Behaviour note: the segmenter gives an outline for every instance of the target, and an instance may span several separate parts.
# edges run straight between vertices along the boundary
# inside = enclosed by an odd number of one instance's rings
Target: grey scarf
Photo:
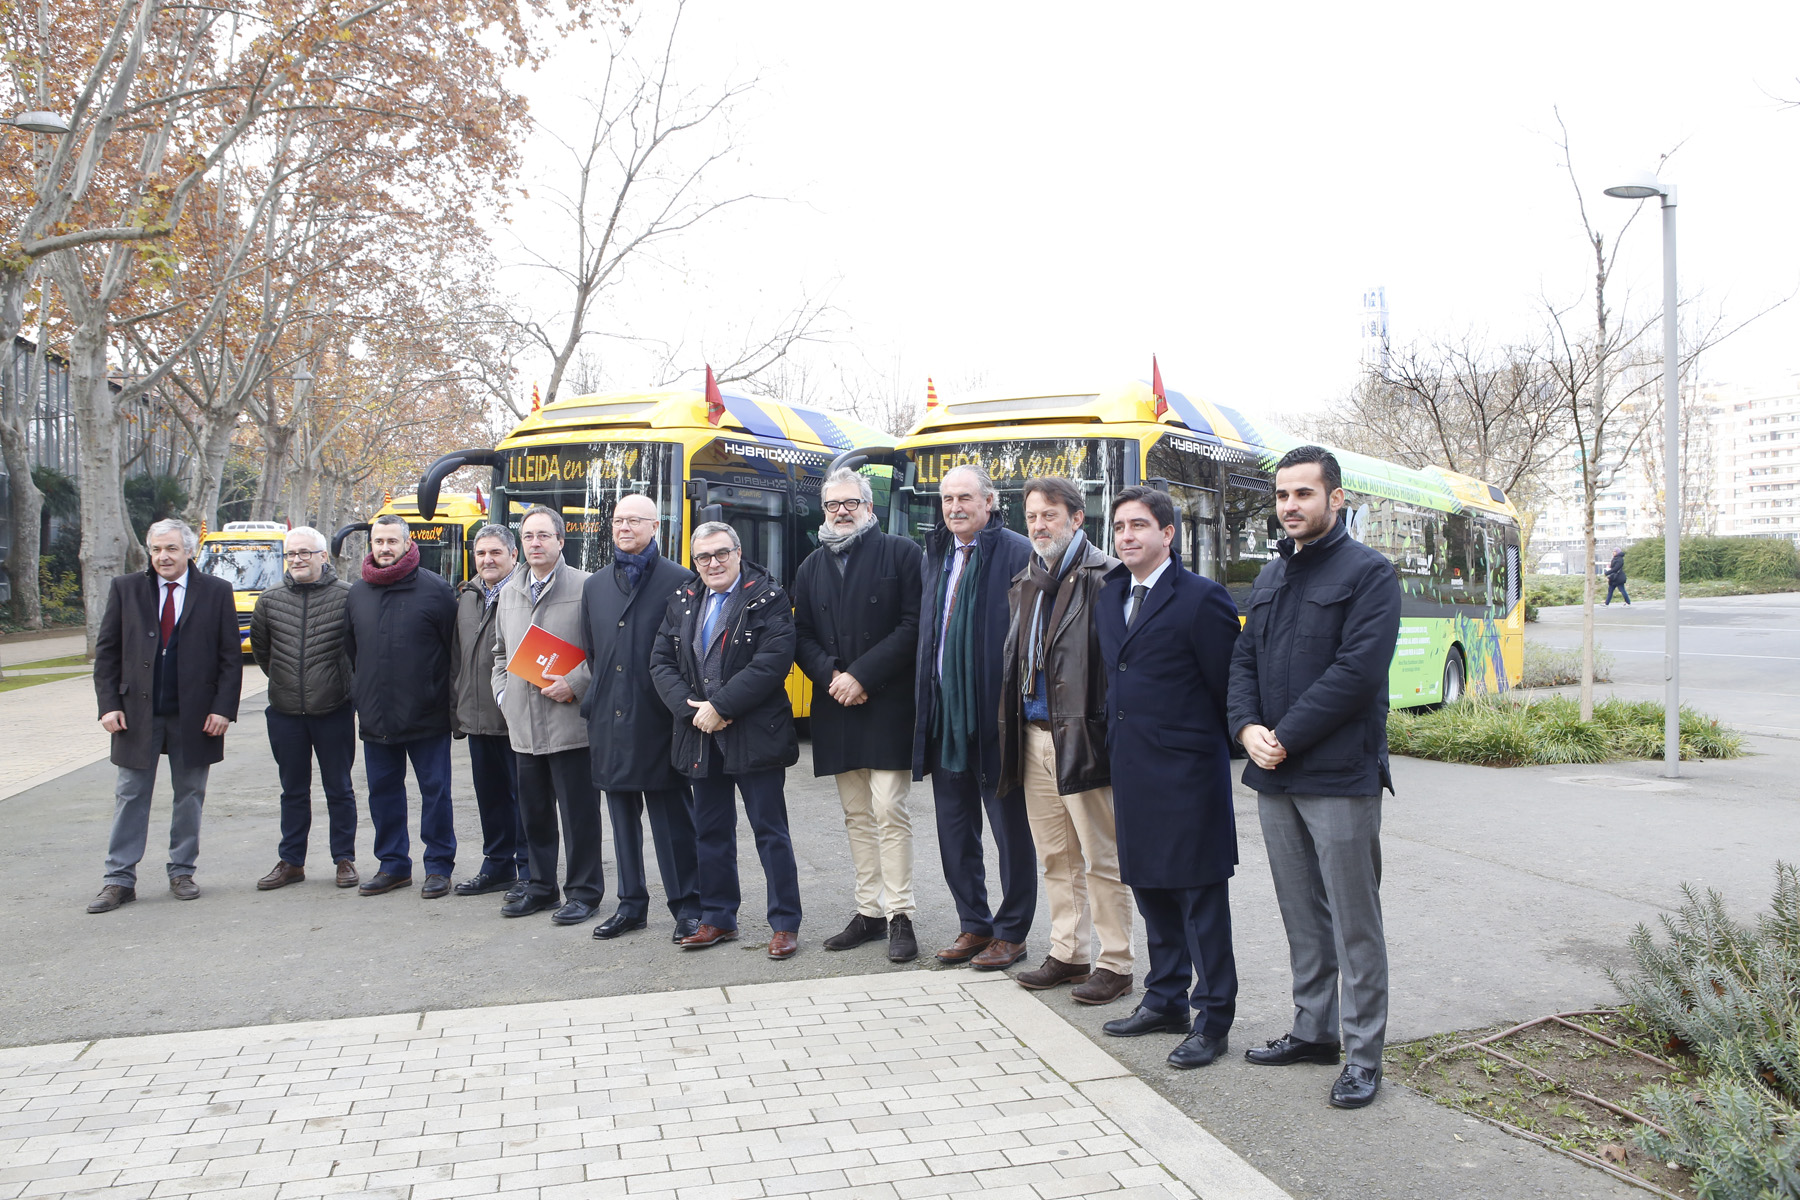
[[[858,525],[850,532],[843,534],[836,533],[827,525],[821,525],[819,532],[820,545],[840,556],[846,556],[857,541],[874,528],[877,523],[873,520],[868,520]]]

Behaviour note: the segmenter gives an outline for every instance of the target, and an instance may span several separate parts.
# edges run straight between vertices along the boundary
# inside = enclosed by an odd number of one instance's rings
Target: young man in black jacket
[[[1387,1010],[1387,961],[1379,898],[1381,789],[1392,790],[1385,736],[1389,673],[1399,630],[1401,591],[1395,568],[1382,554],[1351,538],[1340,516],[1345,501],[1336,457],[1318,446],[1301,446],[1281,458],[1274,477],[1277,514],[1288,534],[1253,585],[1245,628],[1234,646],[1227,723],[1250,757],[1242,781],[1259,793],[1259,812],[1277,898],[1290,946],[1295,1014],[1291,1032],[1246,1054],[1254,1064],[1338,1063],[1340,1030],[1348,1062],[1331,1090],[1331,1104],[1350,1109],[1371,1103],[1379,1087]]]

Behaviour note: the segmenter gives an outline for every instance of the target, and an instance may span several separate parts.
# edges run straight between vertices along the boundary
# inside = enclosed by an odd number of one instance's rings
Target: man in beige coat
[[[496,635],[493,684],[517,762],[518,795],[531,877],[522,894],[502,907],[503,916],[520,917],[555,907],[551,920],[560,925],[577,925],[592,919],[604,892],[599,801],[590,778],[587,729],[578,704],[591,680],[586,662],[564,673],[550,670],[551,683],[540,687],[507,671],[508,661],[533,625],[575,646],[582,644],[582,591],[589,574],[562,562],[566,523],[560,513],[548,507],[532,506],[521,521],[520,540],[527,570],[516,572],[501,589],[494,626]],[[559,818],[567,867],[560,907],[557,883]]]

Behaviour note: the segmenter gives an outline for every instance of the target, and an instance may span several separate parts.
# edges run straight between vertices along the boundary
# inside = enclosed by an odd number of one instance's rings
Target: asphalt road
[[[1800,592],[1685,600],[1680,603],[1680,676],[1683,702],[1747,731],[1800,738]],[[1617,599],[1611,606],[1595,606],[1596,643],[1614,657],[1613,691],[1634,699],[1663,699],[1665,603],[1643,600],[1627,607]],[[1581,606],[1560,606],[1540,610],[1539,622],[1527,626],[1527,638],[1552,645],[1578,647],[1581,643]]]
[[[775,964],[762,955],[761,876],[743,827],[744,940],[706,952],[681,952],[667,942],[667,922],[607,944],[538,918],[501,919],[498,896],[421,902],[416,889],[368,899],[331,887],[324,862],[322,804],[315,820],[315,879],[274,893],[256,893],[253,883],[275,860],[278,790],[259,708],[248,703],[209,788],[197,902],[175,903],[161,887],[158,855],[149,857],[140,901],[112,914],[90,917],[111,810],[112,767],[100,762],[0,803],[6,830],[0,893],[11,915],[0,943],[12,968],[0,977],[0,1044],[17,1044],[836,975],[935,968],[888,965],[878,945],[833,955],[818,945],[850,915],[851,870],[834,788],[811,777],[808,757],[789,773],[789,801],[806,912],[798,958]],[[1799,743],[1757,738],[1758,758],[1695,765],[1681,782],[1658,781],[1656,764],[1497,770],[1398,760],[1398,795],[1385,802],[1384,887],[1392,962],[1391,1042],[1611,1001],[1604,969],[1629,965],[1622,946],[1632,928],[1677,903],[1684,880],[1721,888],[1745,914],[1766,902],[1774,854],[1800,844]],[[1317,1198],[1599,1196],[1636,1194],[1598,1174],[1445,1110],[1392,1081],[1373,1109],[1345,1114],[1325,1106],[1330,1070],[1251,1068],[1240,1051],[1289,1028],[1287,956],[1249,793],[1238,792],[1241,864],[1232,897],[1241,991],[1231,1057],[1201,1072],[1174,1073],[1160,1063],[1174,1038],[1119,1042],[1098,1032],[1124,1005],[1086,1010],[1057,992],[1047,1002],[1296,1196]],[[955,918],[938,864],[928,786],[913,788],[921,942],[927,954],[955,935]],[[468,842],[478,837],[464,749],[455,750],[458,830]],[[1040,904],[1032,961],[1046,953],[1047,916]],[[373,869],[367,823],[358,831],[364,872]],[[152,825],[166,828],[166,792]]]

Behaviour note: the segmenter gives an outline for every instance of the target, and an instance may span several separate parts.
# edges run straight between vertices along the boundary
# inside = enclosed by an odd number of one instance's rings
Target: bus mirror
[[[358,522],[345,525],[336,531],[331,541],[330,551],[333,558],[341,557],[343,544],[351,534],[369,532],[371,525],[366,522]]]
[[[704,508],[708,505],[710,488],[708,481],[701,479],[693,479],[688,481],[685,487],[686,498],[695,502]]]
[[[724,507],[719,504],[703,504],[699,510],[699,519],[702,524],[712,522],[723,523],[725,518]],[[702,489],[706,485],[702,483]]]

